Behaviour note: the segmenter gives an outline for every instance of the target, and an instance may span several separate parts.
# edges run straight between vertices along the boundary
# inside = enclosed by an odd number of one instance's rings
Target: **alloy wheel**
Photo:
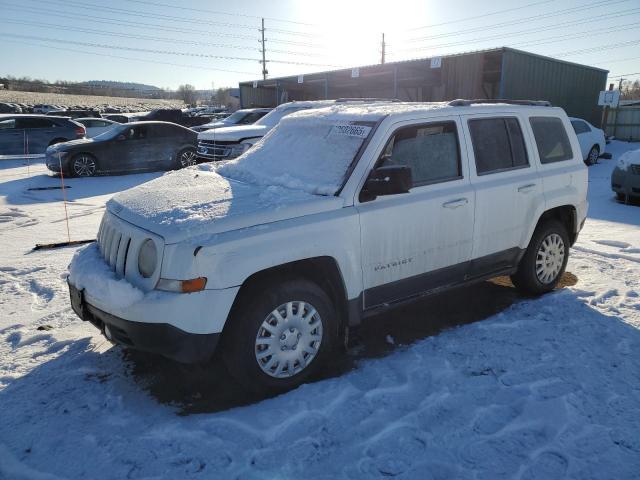
[[[590,151],[588,157],[589,164],[596,164],[599,156],[599,152],[597,148],[593,147]]]
[[[291,301],[279,306],[266,316],[259,329],[255,341],[255,357],[261,370],[268,375],[275,378],[289,378],[303,371],[311,363],[318,353],[322,342],[323,330],[323,322],[318,312],[311,304],[301,301]]]
[[[192,150],[186,150],[181,153],[180,158],[180,163],[182,168],[184,168],[190,166],[196,165],[196,155],[194,151]]]
[[[93,176],[96,170],[96,165],[94,160],[91,156],[85,155],[81,155],[74,160],[73,165],[73,170],[75,175],[79,177],[84,177]]]

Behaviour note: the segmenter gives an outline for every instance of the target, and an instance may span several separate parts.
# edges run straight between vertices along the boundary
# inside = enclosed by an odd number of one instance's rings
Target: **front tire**
[[[599,156],[600,156],[600,151],[599,146],[595,145],[594,145],[589,152],[585,163],[589,166],[597,164]]]
[[[555,220],[549,220],[538,226],[534,233],[527,249],[518,266],[518,271],[510,277],[513,283],[518,290],[525,294],[540,295],[553,290],[564,273],[568,259],[570,242],[566,228],[563,224]]]
[[[197,164],[197,159],[196,152],[194,148],[185,148],[178,153],[176,159],[176,168],[179,169],[189,167]]]
[[[70,168],[69,168],[71,176],[80,177],[91,177],[95,175],[97,170],[97,163],[96,158],[89,154],[85,153],[81,153],[73,157],[70,164]]]
[[[260,393],[285,391],[297,387],[324,364],[331,350],[336,330],[336,310],[330,298],[317,284],[302,278],[285,281],[274,286],[262,285],[243,297],[244,304],[233,313],[223,337],[223,358],[229,372],[248,390]]]

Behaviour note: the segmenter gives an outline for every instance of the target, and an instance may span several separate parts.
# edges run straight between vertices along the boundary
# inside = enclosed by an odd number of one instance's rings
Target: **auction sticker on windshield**
[[[350,124],[344,123],[346,124],[337,124],[332,126],[329,136],[337,135],[364,138],[368,137],[371,130],[371,126],[355,125]]]

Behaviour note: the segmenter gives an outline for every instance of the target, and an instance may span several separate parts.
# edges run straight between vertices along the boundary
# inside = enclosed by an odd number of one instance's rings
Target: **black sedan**
[[[87,177],[102,174],[164,170],[182,168],[196,163],[197,133],[180,125],[164,122],[135,122],[116,126],[104,133],[93,138],[76,140],[53,145],[46,150],[46,164],[49,171],[60,172],[61,166],[65,176]]]

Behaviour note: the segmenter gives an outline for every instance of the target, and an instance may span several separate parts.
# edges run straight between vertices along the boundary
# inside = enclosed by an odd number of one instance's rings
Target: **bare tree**
[[[188,84],[178,86],[178,94],[179,98],[183,100],[185,104],[190,105],[195,105],[196,101],[196,91],[194,86],[189,84]]]

